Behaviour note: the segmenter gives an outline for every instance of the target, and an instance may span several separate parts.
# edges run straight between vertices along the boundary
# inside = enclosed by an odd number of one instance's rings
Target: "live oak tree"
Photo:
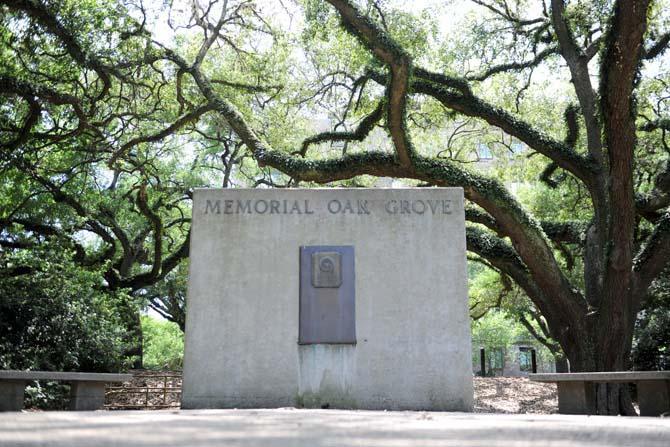
[[[0,282],[7,286],[47,272],[61,261],[50,258],[37,263],[21,252],[34,252],[44,245],[58,246],[75,267],[101,276],[95,287],[110,297],[123,296],[119,291],[146,298],[149,305],[171,297],[153,295],[160,282],[188,256],[191,189],[198,186],[234,186],[237,182],[274,184],[267,172],[250,165],[239,141],[222,124],[222,118],[206,114],[214,109],[213,105],[192,103],[181,80],[184,74],[157,60],[148,61],[152,52],[158,54],[143,23],[130,17],[123,5],[80,1],[46,2],[28,0],[0,2],[0,160]],[[131,302],[126,306],[117,299],[117,308],[128,328],[129,339],[135,338],[137,346],[126,354],[141,356],[141,332],[138,306]],[[253,7],[229,10],[230,44],[242,39],[234,36],[245,26],[256,26]],[[241,84],[236,95],[263,101],[276,92],[277,88]]]
[[[652,119],[640,124],[635,93],[643,64],[662,53],[670,37],[666,33],[655,38],[647,31],[652,13],[650,2],[621,1],[599,4],[603,23],[592,23],[575,13],[571,18],[563,1],[555,1],[536,18],[524,18],[503,2],[478,2],[509,24],[521,42],[527,38],[533,45],[533,58],[489,67],[483,73],[468,77],[427,70],[418,65],[379,25],[347,2],[332,2],[346,28],[385,65],[386,73],[370,72],[369,78],[385,85],[386,123],[396,151],[391,160],[380,154],[364,154],[357,160],[350,156],[338,160],[298,166],[294,161],[260,154],[299,178],[320,181],[363,173],[414,178],[431,185],[464,186],[466,198],[478,207],[468,211],[468,218],[489,228],[496,235],[471,228],[468,233],[468,247],[517,283],[541,311],[552,337],[560,343],[574,371],[621,370],[627,366],[635,315],[653,280],[662,272],[668,262],[666,168],[660,171],[648,192],[635,191],[635,154],[641,152],[636,132],[658,129],[664,121]],[[406,121],[407,100],[412,93],[433,97],[448,110],[479,119],[513,136],[549,161],[541,177],[551,185],[558,170],[581,182],[591,201],[591,219],[580,222],[540,222],[525,210],[498,182],[461,170],[453,162],[423,156],[412,144]],[[535,66],[554,54],[561,57],[569,69],[577,103],[565,109],[566,137],[560,140],[477,95],[476,83],[502,72]],[[581,247],[583,258],[583,288],[570,279],[560,266],[551,243],[567,243]],[[604,414],[630,411],[624,395],[617,386],[602,386],[598,392],[598,410]],[[594,84],[590,73],[597,66],[598,86]]]
[[[152,38],[142,4],[127,3],[131,16],[94,3],[27,0],[0,0],[3,15],[1,56],[10,62],[0,72],[3,177],[12,179],[1,186],[12,194],[2,209],[3,247],[30,246],[45,237],[63,237],[82,262],[107,265],[107,286],[138,290],[162,280],[187,253],[189,188],[212,183],[214,169],[223,170],[224,185],[254,162],[249,183],[287,186],[346,182],[357,184],[369,176],[396,177],[425,186],[461,186],[466,194],[467,249],[530,297],[549,336],[561,346],[574,372],[627,369],[635,317],[651,286],[667,266],[670,249],[670,167],[667,163],[666,81],[649,75],[670,41],[665,25],[666,3],[637,0],[585,2],[536,2],[533,14],[524,12],[525,1],[474,0],[483,20],[473,22],[471,46],[447,35],[449,46],[431,48],[430,17],[415,18],[376,1],[310,0],[301,3],[307,24],[297,40],[248,1],[189,2],[184,28],[199,31],[169,46]],[[508,145],[512,139],[526,146],[531,164],[544,164],[538,179],[550,188],[579,194],[579,211],[570,219],[552,219],[553,214],[524,206],[499,180],[466,168],[456,132],[476,128]],[[533,87],[530,74],[544,69],[544,77],[567,71],[570,83],[569,100],[538,101],[531,114],[523,108]],[[178,177],[173,173],[189,171],[180,161],[189,156],[179,149],[187,143],[207,146],[209,141],[222,162]],[[598,389],[598,413],[629,413],[633,410],[625,388],[605,384]],[[336,120],[333,130],[306,137],[297,117],[316,105],[328,109]],[[96,234],[97,245],[83,247],[77,236],[81,231]],[[441,124],[451,129],[451,136],[442,138]],[[379,137],[379,128],[389,136],[386,145]],[[562,121],[552,118],[560,104]],[[465,69],[476,57],[475,71]],[[446,3],[442,15],[456,6]],[[298,58],[291,50],[302,44]]]

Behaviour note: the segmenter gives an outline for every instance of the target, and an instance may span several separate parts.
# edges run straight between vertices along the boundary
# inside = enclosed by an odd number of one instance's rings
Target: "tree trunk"
[[[143,341],[141,321],[141,315],[140,311],[131,305],[123,312],[123,320],[126,330],[124,341],[126,347],[124,351],[124,357],[131,360],[131,367],[134,369],[143,369]]]
[[[562,355],[558,355],[556,356],[555,357],[555,368],[557,373],[568,373],[569,369],[568,362],[566,357]]]
[[[143,369],[143,340],[141,326],[138,313],[135,326],[129,329],[130,341],[129,348],[126,353],[127,356],[132,359],[132,369]]]
[[[608,328],[599,327],[598,318],[591,318],[592,322],[589,326],[588,333],[582,334],[579,344],[573,345],[561,345],[570,362],[570,372],[621,371],[627,370],[632,338],[632,331],[607,330]],[[595,385],[595,401],[596,414],[603,415],[636,415],[632,402],[629,386],[625,384],[612,384],[600,383]],[[623,315],[622,319],[632,322],[636,315]],[[632,328],[632,324],[626,325]],[[603,340],[604,336],[608,340]]]

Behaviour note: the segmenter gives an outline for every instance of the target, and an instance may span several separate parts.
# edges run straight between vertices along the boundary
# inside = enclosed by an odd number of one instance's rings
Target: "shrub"
[[[132,300],[123,292],[110,292],[103,287],[102,276],[97,272],[88,272],[74,267],[69,258],[68,254],[46,248],[34,251],[20,260],[22,264],[33,269],[32,273],[10,276],[0,275],[0,359],[0,369],[31,369],[36,370],[104,372],[117,371],[125,366],[123,353],[125,349],[125,329],[119,316],[119,308]],[[13,261],[7,254],[4,260]]]

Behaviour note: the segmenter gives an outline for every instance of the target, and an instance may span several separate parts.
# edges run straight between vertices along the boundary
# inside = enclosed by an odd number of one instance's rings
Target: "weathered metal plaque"
[[[342,283],[341,268],[341,257],[340,253],[332,251],[334,252],[316,252],[312,253],[312,285],[316,288],[335,288],[340,287]]]
[[[355,281],[354,246],[302,246],[300,250],[299,344],[352,344],[356,342],[355,331]]]

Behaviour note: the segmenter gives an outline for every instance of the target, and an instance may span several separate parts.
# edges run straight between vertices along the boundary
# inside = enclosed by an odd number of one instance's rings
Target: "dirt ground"
[[[549,384],[532,382],[525,378],[516,378],[504,377],[486,378],[474,377],[475,405],[474,411],[480,413],[539,414],[557,413],[557,394],[555,384]],[[174,408],[179,406],[179,395],[173,392],[163,393],[163,388],[181,387],[181,379],[178,372],[162,372],[135,371],[133,381],[124,383],[126,388],[134,393],[107,392],[107,406],[110,409],[129,409],[134,408],[159,409],[168,406]],[[166,379],[163,374],[176,375]],[[145,407],[147,396],[150,407]]]
[[[488,378],[474,377],[475,405],[474,411],[480,413],[538,414],[549,414],[558,412],[558,405],[556,384],[532,382],[525,378],[500,377]]]

